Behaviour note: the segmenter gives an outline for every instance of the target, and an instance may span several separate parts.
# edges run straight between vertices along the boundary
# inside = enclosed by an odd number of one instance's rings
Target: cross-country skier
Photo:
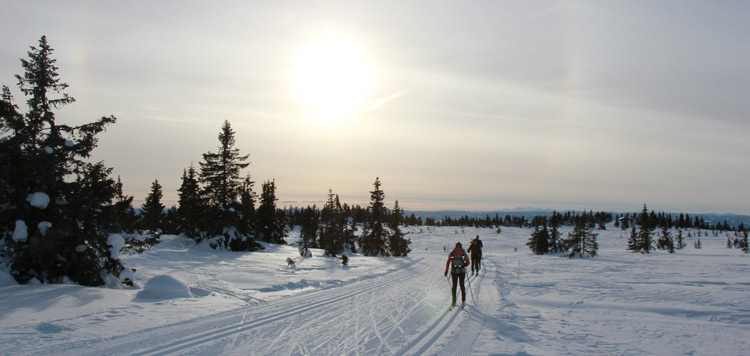
[[[470,262],[468,256],[462,247],[461,243],[457,242],[454,249],[449,254],[444,275],[447,276],[449,267],[451,268],[452,288],[452,301],[451,308],[455,307],[456,303],[457,285],[460,285],[462,296],[462,305],[464,304],[466,298],[464,281],[465,279],[466,266],[468,266]]]
[[[467,251],[470,253],[471,259],[471,275],[478,274],[480,269],[482,253],[482,249],[483,245],[481,240],[480,240],[478,235],[476,235],[476,238],[472,240],[469,247]]]

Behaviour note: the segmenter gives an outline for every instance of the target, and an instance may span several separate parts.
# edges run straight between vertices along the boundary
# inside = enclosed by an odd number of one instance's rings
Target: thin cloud
[[[397,99],[407,93],[413,90],[409,89],[407,90],[402,90],[392,94],[377,99],[372,102],[364,107],[361,111],[370,111],[375,110],[392,101]]]

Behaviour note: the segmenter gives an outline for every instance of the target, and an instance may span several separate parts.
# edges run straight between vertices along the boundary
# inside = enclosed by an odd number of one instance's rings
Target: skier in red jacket
[[[466,266],[468,266],[470,262],[467,254],[463,249],[461,243],[457,242],[454,249],[449,254],[444,275],[447,276],[449,268],[451,268],[452,288],[452,301],[451,310],[456,304],[457,285],[460,284],[462,296],[462,307],[465,302],[465,287],[464,283],[466,271]]]

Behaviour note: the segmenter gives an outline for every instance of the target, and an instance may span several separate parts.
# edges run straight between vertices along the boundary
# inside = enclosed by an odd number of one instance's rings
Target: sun
[[[310,116],[317,121],[335,123],[361,109],[365,104],[368,92],[371,88],[374,76],[372,64],[368,58],[355,42],[344,37],[327,35],[310,42],[300,50],[294,67],[291,73],[291,80],[297,96],[309,111]]]

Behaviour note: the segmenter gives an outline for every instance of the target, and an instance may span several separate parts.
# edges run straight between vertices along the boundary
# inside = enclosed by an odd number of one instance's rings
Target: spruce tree
[[[745,253],[749,253],[750,249],[748,238],[748,231],[743,230],[742,232],[743,236],[740,242],[739,246],[741,250]]]
[[[535,225],[527,244],[531,250],[533,252],[538,255],[541,255],[549,253],[549,243],[550,235],[547,228],[546,224],[541,224],[541,229],[539,224]]]
[[[356,243],[357,237],[356,238],[357,224],[353,214],[352,210],[345,202],[342,207],[343,213],[340,218],[344,227],[343,236],[343,241],[344,249],[352,252],[350,253],[356,253],[357,251]]]
[[[80,284],[95,286],[115,283],[123,267],[107,240],[110,232],[120,230],[112,221],[117,221],[116,210],[107,208],[114,204],[118,191],[117,183],[110,176],[112,171],[101,162],[93,163],[87,161],[97,144],[97,135],[116,120],[115,116],[103,117],[96,121],[78,126],[70,126],[56,122],[55,110],[76,101],[63,91],[69,87],[60,81],[52,54],[53,50],[42,35],[37,48],[32,46],[27,59],[20,60],[25,74],[16,76],[20,90],[27,98],[27,114],[20,114],[7,87],[3,87],[0,103],[0,133],[7,135],[0,140],[0,237],[0,257],[11,266],[11,273],[18,282],[25,283],[33,279],[46,283],[64,282],[65,277]]]
[[[235,145],[234,133],[229,122],[225,121],[219,136],[220,145],[216,153],[210,152],[203,154],[203,160],[200,165],[201,198],[205,206],[201,219],[200,227],[203,233],[209,237],[221,236],[222,238],[211,243],[212,247],[223,247],[235,251],[253,251],[263,247],[255,242],[255,235],[248,233],[250,229],[250,222],[247,217],[249,201],[242,202],[236,199],[243,194],[243,188],[247,196],[248,185],[246,181],[240,178],[240,171],[248,166],[247,160],[249,155],[241,156]]]
[[[684,243],[683,234],[683,233],[681,229],[679,229],[677,233],[676,239],[675,244],[676,242],[676,249],[682,249],[687,245]]]
[[[345,226],[342,218],[343,212],[338,195],[336,195],[329,189],[328,199],[321,212],[321,219],[319,241],[320,247],[324,249],[327,256],[334,257],[342,252],[344,248],[343,243]]]
[[[403,224],[403,211],[399,206],[398,202],[396,199],[389,224],[392,231],[389,235],[388,244],[389,252],[391,256],[406,257],[411,250],[409,247],[411,240],[406,238],[404,233],[401,230],[399,226]]]
[[[205,231],[204,227],[201,223],[205,219],[206,205],[200,193],[200,188],[198,178],[198,174],[193,165],[182,172],[181,185],[178,190],[178,207],[176,212],[178,224],[177,229],[178,233],[182,233],[186,236],[194,239],[199,243],[204,236],[200,232]]]
[[[658,248],[661,249],[667,250],[671,253],[674,253],[675,249],[674,242],[670,229],[667,225],[662,226],[661,234],[657,242]]]
[[[216,153],[210,152],[203,154],[203,161],[199,163],[201,168],[200,179],[203,184],[202,195],[210,209],[205,216],[211,224],[207,225],[209,234],[214,235],[220,234],[229,228],[235,228],[234,224],[237,218],[233,211],[242,181],[240,177],[240,170],[248,166],[247,160],[249,155],[241,156],[235,145],[234,131],[228,121],[224,121],[219,137],[220,145]]]
[[[635,224],[631,226],[631,230],[628,241],[628,250],[632,251],[634,252],[639,251],[638,246],[638,236],[636,228]]]
[[[554,210],[549,221],[549,237],[548,248],[550,252],[558,252],[562,251],[561,242],[561,234],[559,230],[562,223],[562,215]]]
[[[152,183],[151,190],[145,199],[144,203],[141,208],[140,221],[140,226],[141,228],[154,233],[160,232],[164,217],[164,211],[165,207],[161,202],[161,198],[163,197],[162,188],[157,179]]]
[[[253,230],[255,218],[255,208],[256,194],[253,190],[254,182],[249,174],[248,174],[241,183],[239,190],[240,201],[239,214],[238,229],[242,234],[249,235],[254,234]]]
[[[367,256],[388,256],[387,245],[389,233],[385,227],[385,221],[388,215],[384,203],[385,193],[380,189],[381,183],[378,176],[373,184],[375,189],[371,192],[371,199],[368,219],[366,222],[366,233],[362,236],[360,244],[363,254]]]
[[[262,190],[259,207],[256,212],[256,236],[262,241],[279,244],[286,244],[285,239],[287,235],[286,225],[283,216],[277,212],[276,203],[277,199],[275,193],[276,189],[275,180],[267,181],[262,184]]]
[[[575,226],[573,230],[563,242],[564,247],[568,252],[568,257],[578,256],[582,257],[586,255],[591,257],[595,256],[598,250],[597,234],[593,233],[594,223],[590,216],[584,212],[584,213],[577,217]]]
[[[133,196],[128,196],[123,193],[123,185],[119,176],[115,185],[115,195],[113,204],[102,207],[101,221],[103,221],[107,231],[113,233],[132,233],[136,227],[137,221],[137,217],[132,204],[133,200]]]
[[[317,238],[317,232],[320,225],[320,218],[316,207],[314,204],[313,207],[308,206],[303,210],[301,218],[302,219],[300,234],[300,239],[298,243],[300,247],[300,252],[301,256],[305,257],[309,256],[309,248],[315,248],[318,246],[316,242]]]
[[[636,244],[636,250],[645,253],[649,253],[653,246],[652,237],[652,233],[655,228],[655,218],[653,217],[654,213],[652,212],[650,216],[646,205],[645,203],[641,212],[638,216],[637,222],[639,227]]]

